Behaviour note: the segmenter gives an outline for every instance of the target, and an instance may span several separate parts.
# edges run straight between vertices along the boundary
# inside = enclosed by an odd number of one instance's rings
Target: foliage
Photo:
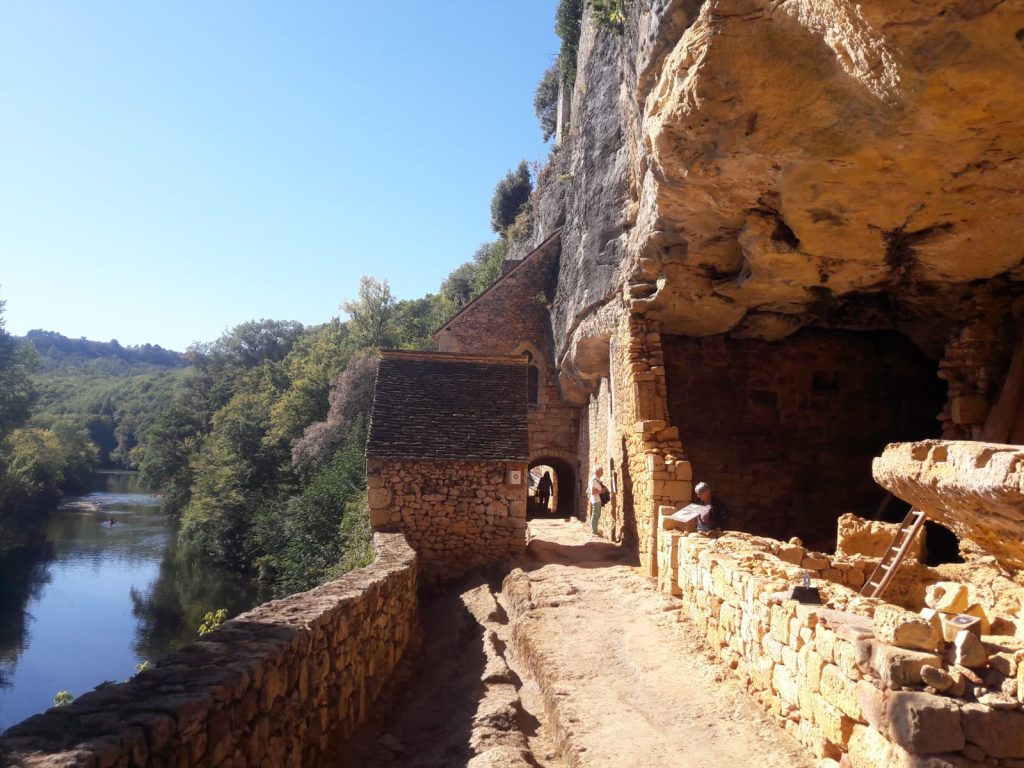
[[[592,0],[592,15],[600,28],[618,34],[622,33],[629,4],[629,0]]]
[[[198,629],[198,634],[202,636],[215,630],[221,626],[226,619],[228,612],[226,608],[221,608],[213,612],[207,612],[204,617]]]
[[[557,117],[560,75],[560,64],[557,60],[544,73],[535,90],[533,101],[534,112],[540,123],[543,139],[545,143],[555,135],[557,128]]]
[[[6,329],[3,314],[5,302],[0,301],[0,440],[14,428],[24,423],[28,419],[33,402],[36,396],[30,377],[31,372],[37,360],[30,347],[18,342]]]
[[[532,185],[528,165],[524,159],[514,170],[510,170],[497,184],[492,197],[490,208],[492,230],[498,233],[502,233],[512,225],[520,211],[528,201],[532,192]]]
[[[359,414],[350,430],[344,446],[335,453],[330,463],[313,476],[300,494],[290,500],[284,512],[285,545],[272,564],[278,575],[278,590],[284,594],[308,589],[341,572],[367,564],[366,553],[369,540],[368,512],[365,497],[365,472],[363,450],[366,439],[366,414]],[[265,561],[264,566],[272,565]]]
[[[294,442],[292,448],[292,463],[306,474],[323,466],[345,442],[360,416],[368,414],[372,405],[373,393],[377,369],[377,357],[373,355],[364,355],[352,361],[331,383],[328,411],[324,420],[310,424],[304,432],[302,437]]]
[[[576,75],[576,66],[582,19],[584,0],[559,0],[556,15],[555,31],[562,41],[558,59],[563,82],[567,87],[572,88]]]
[[[76,697],[67,690],[61,690],[53,697],[53,703],[55,707],[62,707],[71,704]]]
[[[150,670],[154,668],[154,666],[150,660],[144,660],[135,665],[135,673],[136,675]],[[203,634],[201,630],[199,634]]]
[[[155,345],[147,344],[140,346],[123,347],[115,340],[104,342],[68,338],[58,333],[40,330],[30,330],[23,339],[38,352],[42,361],[39,369],[43,371],[81,364],[86,361],[103,361],[110,370],[145,365],[160,368],[184,367],[185,361],[182,355]]]
[[[380,281],[368,276],[362,276],[357,299],[342,302],[341,309],[350,316],[349,330],[354,344],[362,348],[376,348],[389,347],[394,344],[396,331],[396,313],[397,302],[391,291],[387,281]]]

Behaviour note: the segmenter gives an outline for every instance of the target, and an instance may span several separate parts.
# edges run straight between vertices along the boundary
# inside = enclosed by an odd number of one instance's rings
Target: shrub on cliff
[[[516,169],[509,171],[506,175],[497,185],[493,194],[490,208],[492,229],[498,233],[504,233],[515,221],[516,217],[529,199],[532,192],[532,185],[527,161],[522,160]]]
[[[544,142],[548,141],[555,133],[557,129],[557,115],[560,73],[560,64],[558,60],[546,70],[536,88],[533,103],[535,113],[540,123]]]
[[[562,78],[567,87],[572,87],[575,81],[577,57],[584,0],[560,0],[556,13],[556,19],[555,30],[562,41],[559,56],[559,65]]]

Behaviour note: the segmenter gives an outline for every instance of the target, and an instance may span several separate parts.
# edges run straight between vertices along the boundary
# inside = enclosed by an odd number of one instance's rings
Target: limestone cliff
[[[658,319],[664,333],[778,340],[805,326],[899,330],[935,359],[983,280],[988,297],[1009,300],[1024,280],[1020,239],[1024,103],[1019,90],[1024,72],[1024,1],[1009,0],[633,0],[622,35],[600,30],[585,17],[568,136],[545,178],[537,211],[536,241],[563,225],[561,272],[553,313],[556,352],[570,371],[575,361],[586,373],[585,337],[603,332],[598,310],[607,303]]]

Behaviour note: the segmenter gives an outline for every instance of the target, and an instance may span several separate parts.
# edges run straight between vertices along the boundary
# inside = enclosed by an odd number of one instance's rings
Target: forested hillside
[[[68,338],[57,333],[33,329],[22,340],[36,352],[36,364],[32,379],[36,395],[30,427],[84,430],[95,447],[98,467],[128,469],[137,468],[139,445],[157,413],[170,402],[173,388],[188,363],[187,355],[148,344],[136,347],[124,347],[116,341],[104,342]]]

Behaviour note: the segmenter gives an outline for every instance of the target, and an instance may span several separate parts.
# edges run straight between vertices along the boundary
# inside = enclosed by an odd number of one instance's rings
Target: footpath
[[[387,731],[349,756],[345,764],[380,768],[503,767],[544,768],[726,768],[756,765],[760,768],[812,768],[816,763],[743,693],[680,614],[680,601],[656,591],[619,546],[595,537],[578,521],[534,520],[529,523],[530,547],[500,584],[479,580],[455,589],[424,607],[426,641],[419,669],[388,720]]]

